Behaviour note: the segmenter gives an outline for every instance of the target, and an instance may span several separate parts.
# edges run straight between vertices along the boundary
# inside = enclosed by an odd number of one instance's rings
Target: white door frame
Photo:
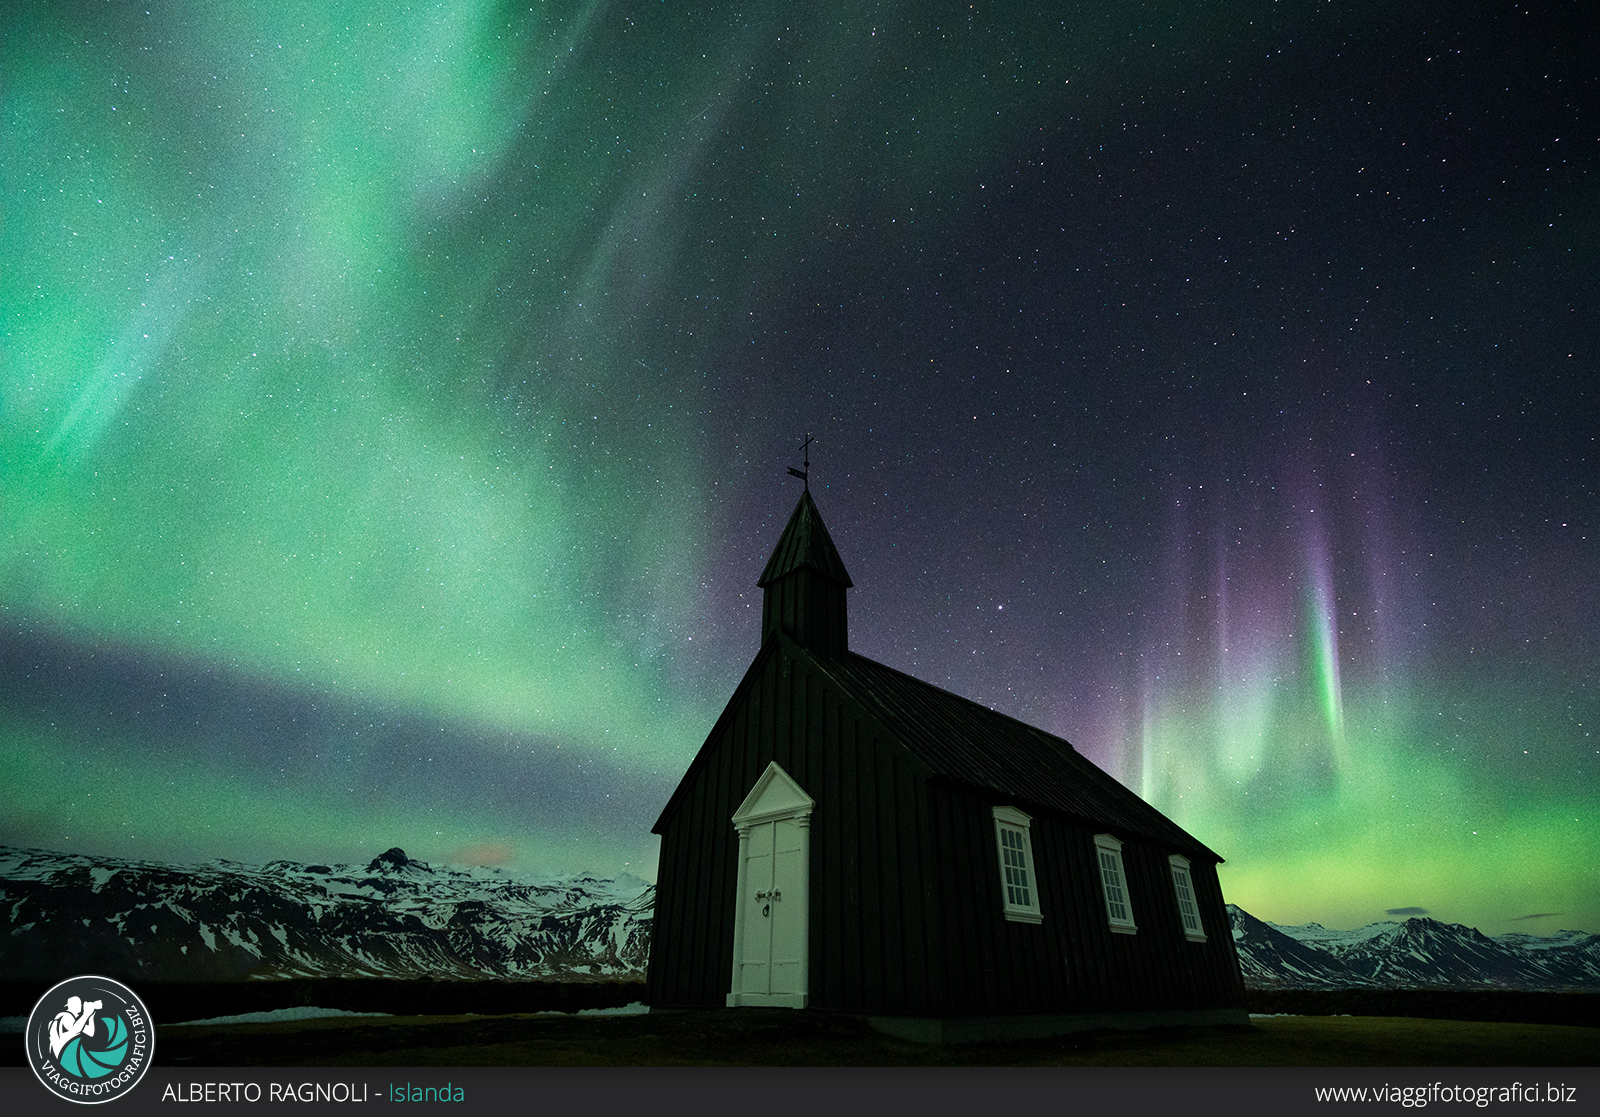
[[[764,771],[731,818],[739,837],[736,903],[734,913],[734,943],[731,984],[726,1003],[729,1007],[754,1006],[806,1008],[809,986],[809,847],[810,817],[816,802],[773,760]],[[780,905],[785,920],[795,921],[798,934],[798,971],[795,979],[784,983],[792,987],[776,993],[770,990],[773,961],[769,947],[766,990],[741,989],[742,968],[745,960],[745,929],[747,918],[757,904]],[[753,894],[748,872],[751,831],[759,825],[793,822],[799,847],[794,879],[777,899],[765,892],[759,898]],[[774,824],[774,838],[779,828]]]

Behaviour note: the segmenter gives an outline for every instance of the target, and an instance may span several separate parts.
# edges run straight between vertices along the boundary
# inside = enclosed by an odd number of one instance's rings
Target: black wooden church
[[[1069,742],[848,651],[846,590],[853,584],[806,490],[757,583],[764,591],[761,648],[655,825],[662,841],[647,993],[652,1008],[779,1005],[861,1014],[907,1038],[938,1040],[1020,1037],[1092,1027],[1245,1022],[1242,982],[1216,870],[1220,857],[1078,753]]]

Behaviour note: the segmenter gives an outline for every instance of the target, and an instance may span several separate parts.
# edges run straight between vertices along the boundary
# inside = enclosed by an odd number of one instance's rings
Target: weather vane
[[[804,470],[797,470],[792,467],[788,467],[789,474],[802,479],[806,490],[809,491],[809,445],[815,440],[808,432],[802,445]]]

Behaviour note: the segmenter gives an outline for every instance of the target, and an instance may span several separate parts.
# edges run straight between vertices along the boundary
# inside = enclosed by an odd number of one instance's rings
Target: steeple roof
[[[772,555],[757,582],[758,587],[765,587],[793,571],[808,566],[827,579],[847,588],[853,584],[829,535],[808,490],[804,490]]]

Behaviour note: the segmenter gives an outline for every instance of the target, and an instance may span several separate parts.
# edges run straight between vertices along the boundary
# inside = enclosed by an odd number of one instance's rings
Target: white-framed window
[[[1113,932],[1133,934],[1137,931],[1132,912],[1123,864],[1121,841],[1110,834],[1097,834],[1095,838],[1096,852],[1109,926]]]
[[[1037,879],[1031,847],[1030,827],[1032,818],[1014,807],[1003,806],[993,808],[1004,915],[1007,920],[1038,924],[1042,922]]]
[[[1185,937],[1191,941],[1204,942],[1206,938],[1200,916],[1188,860],[1180,855],[1172,854],[1169,858],[1175,894]]]

